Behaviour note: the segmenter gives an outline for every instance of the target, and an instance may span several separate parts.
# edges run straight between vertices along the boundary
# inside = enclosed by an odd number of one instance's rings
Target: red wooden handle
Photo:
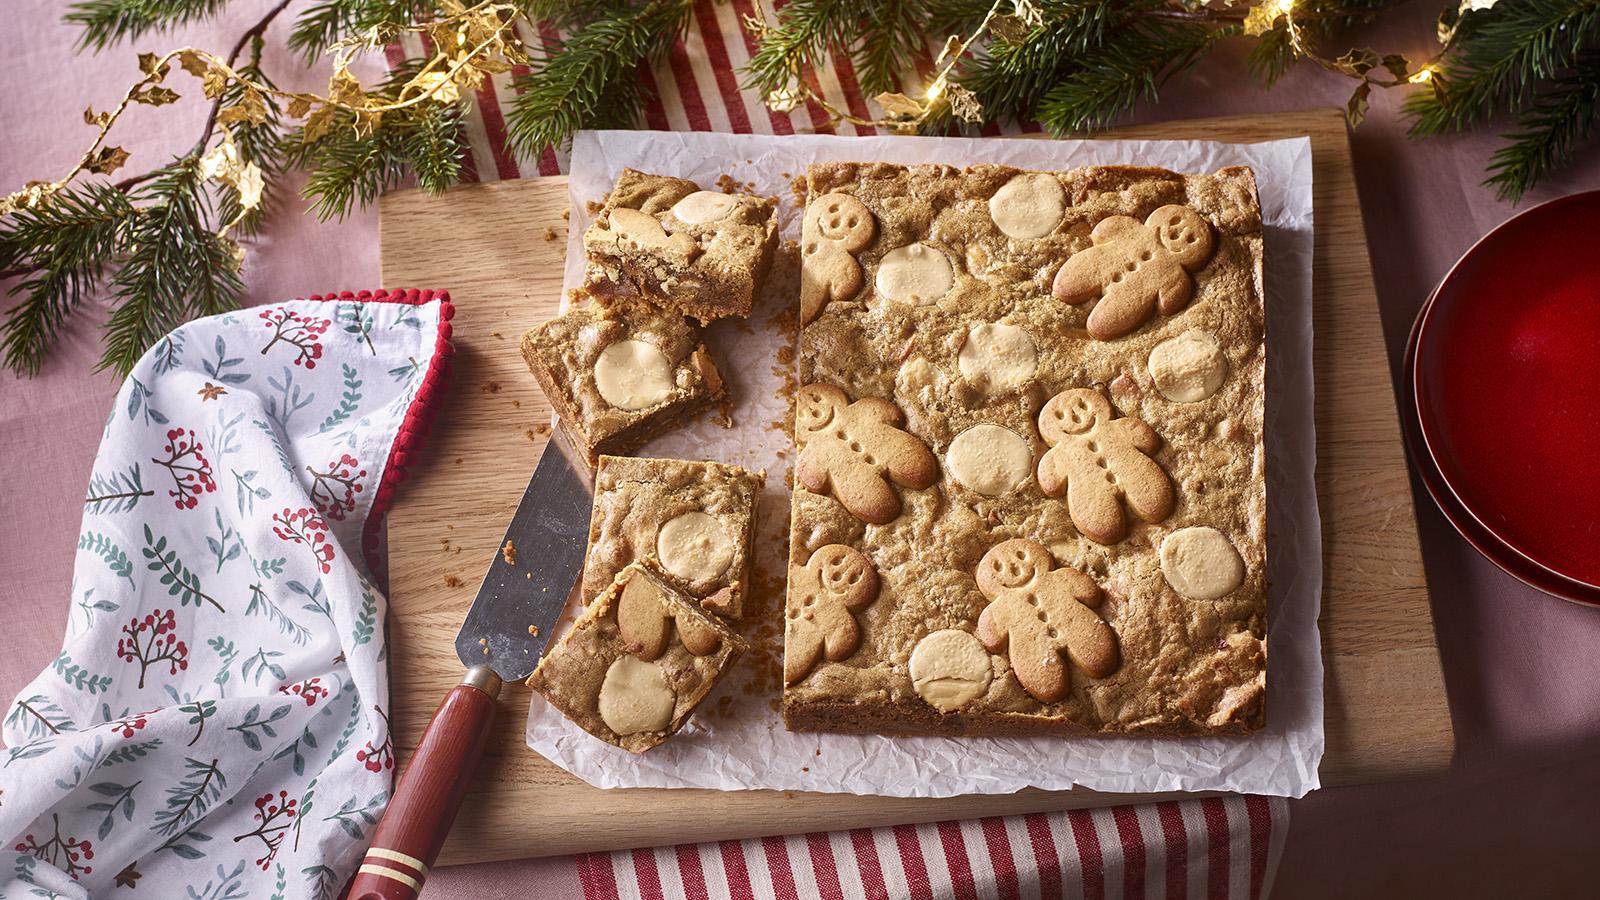
[[[495,697],[501,684],[498,677],[485,667],[472,668],[461,684],[451,690],[436,710],[374,834],[371,847],[363,859],[347,895],[350,900],[414,900],[449,831],[487,741],[495,710]]]

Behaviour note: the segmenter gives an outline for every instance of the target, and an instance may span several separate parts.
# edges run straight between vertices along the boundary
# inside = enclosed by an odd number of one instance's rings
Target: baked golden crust
[[[719,193],[707,198],[715,207],[699,216],[679,202],[704,191],[691,180],[643,173],[626,167],[583,239],[587,261],[585,287],[601,299],[641,297],[655,304],[676,308],[705,322],[725,316],[748,316],[777,244],[776,198],[734,193]],[[632,222],[618,221],[616,210],[639,210],[655,222],[634,216]]]
[[[680,314],[635,302],[603,305],[586,301],[580,294],[569,311],[524,333],[520,352],[551,403],[565,432],[593,467],[601,453],[625,453],[724,397],[724,383],[696,328]],[[607,349],[623,341],[640,341],[659,351],[665,359],[665,377],[659,401],[637,409],[621,408],[606,399],[596,378],[596,368]]]
[[[1243,167],[1190,176],[1150,168],[1100,167],[1031,175],[1008,167],[838,163],[810,167],[808,196],[845,195],[860,201],[876,220],[872,239],[850,253],[863,272],[854,294],[827,293],[800,334],[800,383],[836,386],[850,401],[880,397],[898,410],[908,431],[937,457],[940,472],[930,488],[895,485],[903,509],[886,524],[868,524],[830,495],[795,485],[789,565],[801,568],[818,548],[839,543],[870,559],[881,585],[877,599],[855,613],[862,635],[859,649],[844,660],[822,662],[784,692],[784,712],[791,728],[912,734],[1215,733],[1252,731],[1264,724],[1266,652],[1265,328],[1262,283],[1262,226],[1253,173]],[[1120,663],[1105,677],[1091,677],[1062,650],[1047,662],[1069,666],[1069,685],[1062,699],[1043,703],[1017,681],[1002,643],[990,649],[990,673],[962,673],[959,695],[982,691],[952,710],[941,710],[919,694],[908,668],[917,644],[936,630],[974,631],[988,601],[974,574],[988,550],[1015,537],[1047,547],[1052,566],[1079,570],[1105,592],[1094,612],[1114,630]],[[1108,401],[1096,427],[1124,442],[1110,458],[1102,443],[1038,426],[1051,398],[1085,387]],[[1140,488],[1074,497],[1066,481],[1085,452],[1090,472],[1122,470]],[[1102,295],[1128,305],[1096,333],[1120,335],[1106,340],[1091,338],[1089,320]],[[1219,542],[1236,550],[1243,572],[1209,564]],[[1067,260],[1091,247],[1066,286],[1051,290]],[[820,258],[840,268],[839,254],[804,246],[805,266]],[[1163,543],[1176,579],[1191,595],[1180,595],[1162,570]],[[1079,281],[1106,272],[1101,290],[1085,296]],[[1136,296],[1135,269],[1150,274],[1149,296]],[[1093,541],[1073,523],[1104,522]],[[1171,208],[1191,209],[1205,225],[1197,234],[1190,219]],[[1129,252],[1126,271],[1100,256]],[[1096,414],[1082,395],[1067,394],[1052,415],[1069,400]],[[1064,447],[1041,472],[1040,462],[1058,441]]]
[[[743,639],[668,582],[651,559],[625,567],[546,654],[527,682],[575,723],[599,739],[636,753],[655,747],[675,734],[747,647]],[[633,660],[624,665],[639,666],[659,679],[658,686],[670,692],[670,701],[662,708],[664,727],[619,734],[607,721],[617,722],[617,714],[603,707],[602,694],[617,690],[618,679],[609,676],[616,665],[629,655]],[[660,655],[642,654],[639,646],[624,639],[618,618],[625,594],[632,579],[642,579],[659,603],[671,631]],[[709,635],[713,649],[697,656],[685,646],[684,632],[691,628],[700,635]]]
[[[661,574],[709,610],[731,618],[740,618],[748,582],[757,498],[765,479],[764,474],[716,462],[601,456],[595,475],[595,492],[582,585],[584,602],[590,601],[609,586],[617,572],[629,564],[652,555],[664,563]],[[690,546],[684,534],[700,538],[711,523],[695,523],[695,513],[709,516],[716,526],[698,546]],[[681,547],[682,563],[676,563],[671,555],[674,540]]]

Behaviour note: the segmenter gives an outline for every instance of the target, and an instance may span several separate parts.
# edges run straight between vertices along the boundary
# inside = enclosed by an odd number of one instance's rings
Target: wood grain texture
[[[1318,447],[1317,485],[1324,528],[1323,642],[1326,666],[1326,754],[1321,769],[1324,784],[1334,785],[1438,772],[1449,766],[1453,745],[1395,406],[1343,116],[1330,110],[1167,123],[1112,132],[1107,137],[1207,139],[1242,143],[1309,135],[1313,145],[1316,225],[1314,311]],[[537,459],[551,411],[517,353],[517,337],[557,308],[565,243],[566,180],[542,178],[457,188],[441,199],[410,191],[389,194],[379,204],[384,285],[447,288],[456,302],[455,339],[459,358],[450,398],[411,480],[402,487],[389,523],[391,672],[396,741],[403,765],[438,700],[461,675],[451,641]],[[679,842],[1126,803],[1128,797],[1073,790],[924,800],[795,793],[592,789],[525,748],[522,735],[528,688],[511,685],[479,775],[439,862],[447,864]]]

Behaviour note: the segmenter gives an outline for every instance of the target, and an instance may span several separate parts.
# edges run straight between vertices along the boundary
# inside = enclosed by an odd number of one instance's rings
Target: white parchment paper
[[[1318,786],[1318,767],[1323,751],[1323,674],[1317,623],[1321,586],[1321,536],[1314,482],[1315,451],[1311,324],[1313,231],[1311,149],[1307,138],[1243,145],[1198,141],[1110,141],[739,135],[708,133],[603,131],[579,133],[573,144],[570,189],[572,204],[564,285],[570,289],[582,282],[581,234],[592,218],[587,203],[600,200],[624,167],[694,179],[709,190],[724,174],[780,201],[783,239],[798,239],[801,214],[790,184],[814,161],[873,160],[901,163],[1003,164],[1032,169],[1063,169],[1092,164],[1138,164],[1203,174],[1228,165],[1251,165],[1258,180],[1264,219],[1269,360],[1266,432],[1269,509],[1269,628],[1268,727],[1249,737],[1169,738],[918,738],[790,733],[777,713],[777,683],[752,690],[749,671],[735,671],[678,737],[639,757],[588,736],[535,694],[525,732],[529,747],[595,786],[798,790],[923,797],[1012,792],[1025,787],[1130,792],[1222,790],[1299,797]],[[795,300],[773,291],[747,321],[722,321],[709,328],[706,341],[735,394],[732,430],[705,419],[651,442],[639,455],[715,459],[769,472],[755,549],[757,569],[783,573],[788,497],[784,481],[791,436],[773,425],[785,416],[779,352],[786,338],[773,319]],[[781,642],[777,621],[762,632]]]

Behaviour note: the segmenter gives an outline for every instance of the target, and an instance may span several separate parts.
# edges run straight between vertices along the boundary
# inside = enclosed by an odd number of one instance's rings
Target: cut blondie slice
[[[725,316],[748,316],[758,290],[770,266],[777,239],[776,202],[775,198],[703,190],[693,181],[625,169],[601,210],[582,238],[588,263],[585,288],[601,299],[640,297],[662,306],[678,309],[705,322]]]
[[[594,501],[583,581],[583,597],[587,602],[603,591],[622,568],[645,557],[655,556],[668,580],[713,612],[733,618],[741,616],[747,586],[757,498],[765,479],[764,474],[716,462],[601,456],[596,472]]]
[[[524,333],[520,351],[550,401],[565,432],[593,468],[601,453],[625,453],[725,396],[723,379],[693,326],[681,314],[634,302],[605,305],[580,301],[566,313]]]
[[[652,560],[626,566],[541,661],[527,682],[575,723],[599,739],[637,754],[655,747],[675,734],[747,647],[746,642],[663,577]]]

